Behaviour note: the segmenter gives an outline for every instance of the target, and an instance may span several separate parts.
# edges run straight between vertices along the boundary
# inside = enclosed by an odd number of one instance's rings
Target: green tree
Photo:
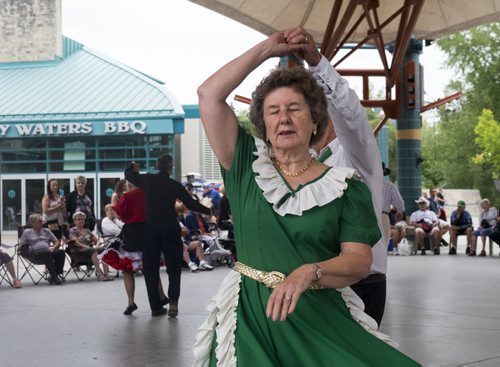
[[[480,145],[481,138],[475,131],[479,116],[485,108],[492,111],[492,119],[499,121],[500,109],[500,58],[500,22],[457,33],[437,41],[438,46],[448,55],[446,65],[456,70],[456,78],[448,87],[448,92],[460,90],[465,94],[460,102],[462,111],[446,112],[444,106],[439,109],[440,122],[435,126],[423,126],[422,155],[425,160],[423,166],[423,181],[426,186],[444,186],[448,188],[472,188],[479,189],[483,197],[487,197],[500,205],[500,198],[494,187],[492,180],[494,166],[491,160],[481,165],[477,164],[482,159],[489,157],[484,147]]]
[[[465,108],[475,111],[478,117],[484,107],[485,108],[492,110],[496,120],[500,120],[500,80],[500,22],[496,22],[488,25],[480,26],[463,32],[459,32],[438,40],[437,45],[448,55],[447,65],[457,71],[457,76],[463,85],[465,94],[462,104]]]
[[[474,131],[477,136],[475,139],[476,144],[482,149],[482,152],[476,155],[473,159],[473,162],[481,166],[487,165],[492,167],[492,178],[496,179],[500,178],[500,125],[493,117],[492,110],[484,109],[478,120],[477,124]]]

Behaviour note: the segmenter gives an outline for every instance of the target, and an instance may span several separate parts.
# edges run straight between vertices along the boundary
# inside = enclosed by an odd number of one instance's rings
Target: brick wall
[[[41,61],[54,60],[56,56],[62,56],[61,11],[61,0],[0,0],[0,62]]]

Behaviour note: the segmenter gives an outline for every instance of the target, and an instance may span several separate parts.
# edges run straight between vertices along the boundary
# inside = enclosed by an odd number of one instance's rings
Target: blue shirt
[[[203,196],[204,197],[210,197],[211,200],[214,208],[218,208],[219,206],[220,201],[221,197],[219,193],[214,189],[210,189],[210,191],[204,193]]]
[[[452,212],[451,217],[451,225],[460,227],[461,229],[465,229],[473,226],[472,221],[472,219],[468,211],[464,210],[461,217],[459,218],[458,217],[458,213],[456,210]],[[459,219],[460,219],[458,223],[456,223],[457,219]]]

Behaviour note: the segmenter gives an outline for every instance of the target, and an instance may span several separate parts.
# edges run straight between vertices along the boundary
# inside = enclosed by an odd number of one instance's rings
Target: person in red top
[[[101,256],[101,260],[114,268],[123,272],[123,277],[128,300],[128,305],[124,312],[125,315],[130,315],[138,308],[134,301],[135,289],[135,284],[134,271],[138,270],[142,268],[142,251],[144,239],[144,226],[146,219],[145,191],[127,182],[128,189],[118,200],[114,207],[116,213],[124,223],[120,237],[122,241],[117,241],[111,244],[108,248]],[[159,279],[158,288],[162,305],[168,304],[168,299],[163,290],[161,281]]]

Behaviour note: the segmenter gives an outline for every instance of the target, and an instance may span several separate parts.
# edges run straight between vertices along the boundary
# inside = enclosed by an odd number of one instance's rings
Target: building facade
[[[184,109],[161,82],[61,35],[60,30],[60,0],[32,0],[15,2],[7,0],[8,8],[2,15],[2,39],[0,43],[13,46],[0,52],[0,166],[1,230],[16,230],[19,224],[25,224],[30,214],[40,212],[47,181],[52,178],[58,179],[62,195],[68,195],[74,188],[74,178],[84,175],[87,179],[87,188],[95,197],[94,208],[98,217],[102,216],[105,206],[109,201],[116,182],[123,177],[124,168],[132,161],[136,161],[144,172],[154,171],[157,157],[164,152],[173,155],[176,167],[180,167],[180,134],[184,133]],[[180,170],[173,173],[180,180]],[[45,41],[38,43],[41,36]]]

